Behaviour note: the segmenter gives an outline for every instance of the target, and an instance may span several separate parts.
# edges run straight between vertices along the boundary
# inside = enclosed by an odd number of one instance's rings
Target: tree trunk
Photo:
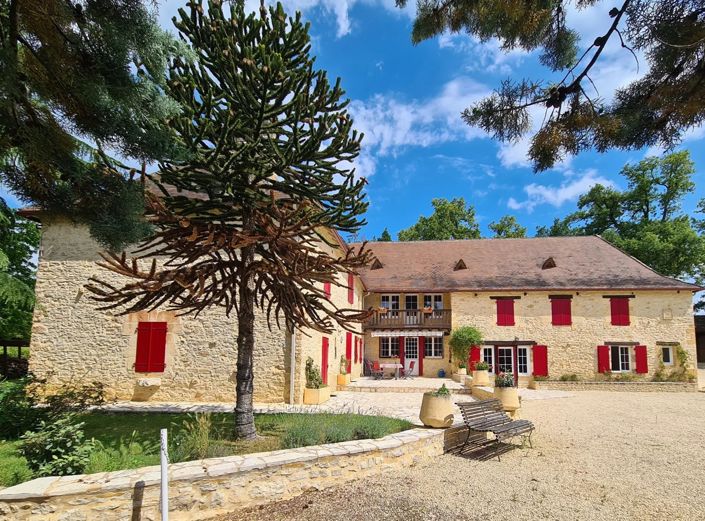
[[[253,379],[254,323],[254,295],[250,286],[250,276],[244,276],[239,289],[238,316],[238,328],[237,345],[238,349],[237,360],[236,388],[235,433],[237,439],[254,439],[257,435],[254,422],[253,405]],[[242,253],[242,261],[245,266],[249,266],[254,258],[252,248],[243,248]]]

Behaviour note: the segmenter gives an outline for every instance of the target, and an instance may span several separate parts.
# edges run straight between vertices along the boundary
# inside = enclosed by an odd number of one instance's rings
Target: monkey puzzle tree
[[[237,320],[236,436],[246,439],[256,436],[252,405],[255,308],[276,324],[328,332],[337,324],[346,328],[367,315],[354,309],[337,309],[324,293],[323,282],[337,284],[336,273],[355,270],[370,261],[364,247],[337,255],[319,246],[328,241],[325,229],[354,234],[363,224],[365,179],[357,179],[350,165],[359,152],[362,135],[353,130],[340,80],[331,86],[324,71],[313,69],[308,28],[299,15],[288,19],[281,4],[246,15],[242,1],[232,3],[227,14],[219,1],[194,0],[188,13],[181,9],[175,23],[183,39],[192,46],[197,58],[194,62],[174,61],[167,86],[171,96],[182,104],[185,112],[171,121],[173,137],[188,153],[187,160],[163,162],[154,181],[162,193],[148,199],[155,232],[138,250],[140,256],[163,256],[166,262],[144,270],[137,260],[106,253],[103,266],[133,280],[120,288],[94,279],[89,287],[106,308],[121,307],[123,313],[163,306],[194,315],[212,306],[222,306],[228,314],[235,310]]]

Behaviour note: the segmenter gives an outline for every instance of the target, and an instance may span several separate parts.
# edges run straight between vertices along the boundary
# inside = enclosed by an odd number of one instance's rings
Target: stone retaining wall
[[[420,387],[385,387],[363,386],[347,386],[337,385],[337,391],[376,393],[417,393],[434,392],[439,389],[436,387],[430,387],[426,388]],[[452,394],[471,394],[471,388],[466,388],[459,389],[457,388],[449,388],[448,391]]]
[[[413,429],[374,440],[363,440],[240,456],[236,456],[173,464],[169,467],[170,485],[169,492],[170,520],[203,519],[231,511],[294,497],[310,489],[322,489],[356,479],[412,465],[438,457],[444,452],[444,430]],[[159,519],[160,470],[158,466],[137,469],[87,475],[40,478],[0,491],[0,518],[21,521],[40,518],[44,521],[66,521]]]
[[[549,380],[547,381],[534,381],[531,385],[531,389],[542,390],[588,391],[618,391],[641,392],[698,392],[698,387],[697,383],[682,382],[646,382],[642,381],[628,382],[592,381],[579,381],[575,382],[565,381]]]

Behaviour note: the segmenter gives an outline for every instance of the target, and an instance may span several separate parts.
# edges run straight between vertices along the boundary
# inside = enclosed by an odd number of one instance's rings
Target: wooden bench
[[[461,453],[468,444],[478,447],[485,447],[502,442],[517,436],[522,436],[523,440],[528,438],[529,445],[533,448],[531,441],[531,435],[535,427],[529,420],[512,420],[504,411],[501,403],[497,398],[478,401],[457,403],[462,415],[464,423],[468,428],[468,435],[459,452]],[[495,439],[485,440],[481,442],[470,441],[472,431],[484,433],[492,433]],[[501,461],[498,450],[497,455]]]

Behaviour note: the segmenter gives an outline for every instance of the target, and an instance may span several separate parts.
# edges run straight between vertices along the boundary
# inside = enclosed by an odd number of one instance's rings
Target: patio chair
[[[403,367],[400,370],[400,378],[403,379],[409,379],[413,377],[413,371],[415,366],[416,360],[411,360],[413,361],[410,361],[408,369]]]
[[[379,361],[374,361],[369,367],[370,375],[374,378],[372,379],[378,380],[383,379],[384,375],[384,371],[383,370],[380,366]]]
[[[478,401],[457,403],[465,424],[468,428],[468,435],[459,453],[469,444],[479,448],[495,445],[499,448],[499,443],[517,436],[527,439],[532,449],[531,435],[534,430],[534,426],[529,420],[512,420],[503,409],[502,403],[497,399],[491,399]],[[470,441],[472,431],[483,433],[492,433],[495,437],[490,440],[485,439],[481,441]],[[496,457],[501,461],[499,450]]]

